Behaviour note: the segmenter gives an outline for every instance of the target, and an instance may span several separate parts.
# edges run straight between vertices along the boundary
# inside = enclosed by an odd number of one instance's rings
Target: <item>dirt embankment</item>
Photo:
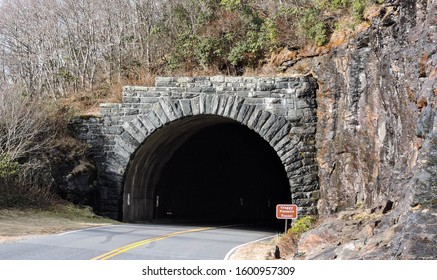
[[[95,226],[99,226],[117,223],[117,221],[99,217],[94,214],[87,208],[81,208],[69,205],[67,206],[58,206],[45,210],[0,210],[0,244],[7,243],[42,235],[62,232]]]

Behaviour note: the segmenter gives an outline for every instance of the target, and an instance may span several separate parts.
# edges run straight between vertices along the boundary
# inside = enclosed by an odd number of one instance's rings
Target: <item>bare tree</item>
[[[160,71],[160,65],[169,64],[169,59],[176,51],[176,46],[202,36],[207,37],[207,28],[214,29],[218,32],[217,36],[233,36],[238,32],[244,35],[244,30],[224,30],[220,33],[220,26],[207,26],[208,21],[220,14],[221,0],[2,0],[0,6],[0,79],[20,85],[26,94],[34,96],[50,96],[55,99],[66,95],[71,92],[85,92],[108,88],[114,83],[131,82],[141,78],[141,73],[148,71]],[[286,40],[294,39],[283,34],[292,34],[296,27],[297,16],[291,13],[293,9],[308,5],[313,5],[314,1],[296,0],[258,0],[254,1],[242,1],[261,14],[273,18],[278,11],[285,8],[277,22],[282,37]],[[182,52],[199,52],[199,45],[196,49],[188,47]],[[223,52],[230,52],[227,47]],[[227,24],[225,19],[222,24]],[[180,39],[185,37],[185,42]]]
[[[41,107],[41,102],[34,102],[30,97],[26,97],[17,93],[12,87],[4,85],[0,87],[0,154],[6,155],[10,161],[16,161],[23,158],[51,147],[54,136],[52,133],[47,114]]]

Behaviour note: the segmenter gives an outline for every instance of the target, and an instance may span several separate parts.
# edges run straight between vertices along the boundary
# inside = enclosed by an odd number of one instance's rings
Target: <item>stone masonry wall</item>
[[[318,169],[316,162],[315,136],[317,119],[316,114],[316,97],[317,83],[312,77],[218,77],[197,77],[191,78],[157,77],[155,87],[147,87],[129,86],[124,88],[122,103],[106,103],[100,105],[101,117],[77,118],[72,125],[78,138],[90,143],[90,155],[96,163],[98,174],[97,203],[94,208],[98,213],[115,218],[121,218],[124,177],[130,161],[135,155],[135,151],[143,144],[152,133],[169,123],[176,120],[201,115],[217,115],[235,120],[254,130],[273,147],[282,161],[289,180],[293,203],[298,204],[301,213],[317,213],[316,206],[319,198]]]

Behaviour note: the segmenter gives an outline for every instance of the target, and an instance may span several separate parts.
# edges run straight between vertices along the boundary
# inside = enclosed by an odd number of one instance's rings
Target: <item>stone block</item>
[[[287,93],[288,92],[282,89],[275,89],[270,92],[270,96],[273,98],[282,98],[280,99],[290,98],[290,95]]]
[[[116,154],[118,158],[125,159],[129,159],[131,154],[131,152],[125,149],[125,148],[122,144],[121,146],[117,140],[116,143],[114,146],[113,150],[115,154]]]
[[[127,122],[132,120],[132,119],[136,118],[136,115],[124,115],[126,116],[121,116],[119,121],[117,123],[121,125],[123,122]]]
[[[179,83],[179,85],[183,84],[192,83],[194,82],[194,78],[192,77],[180,77],[176,78],[177,83]]]
[[[107,126],[109,127],[104,127],[103,129],[103,133],[106,134],[119,135],[124,132],[124,129],[120,126]]]
[[[159,119],[162,124],[165,124],[169,122],[170,120],[167,115],[163,108],[162,107],[160,102],[155,104],[154,104],[152,108],[156,115]]]
[[[146,104],[159,102],[159,99],[156,97],[141,97],[139,101],[141,103],[146,103]]]
[[[288,136],[289,131],[291,127],[290,124],[286,123],[280,130],[276,132],[276,133],[273,137],[270,142],[270,144],[277,152],[282,149],[283,145],[284,147],[288,141],[289,141]]]
[[[135,139],[138,143],[142,143],[146,136],[147,135],[142,134],[137,127],[136,127],[131,123],[124,123],[123,126],[125,132],[122,133],[122,137],[123,137],[123,133],[129,133],[131,137]]]
[[[148,134],[152,133],[156,128],[156,127],[151,121],[146,114],[143,114],[138,116],[138,120],[148,132]]]
[[[247,122],[247,126],[252,129],[254,129],[254,127],[257,123],[259,118],[260,118],[262,111],[259,107],[255,107],[255,108],[251,116]]]
[[[223,116],[228,102],[229,97],[225,95],[218,95],[219,97],[219,102],[217,110],[217,115]]]
[[[177,113],[176,113],[171,101],[169,98],[163,98],[161,99],[160,100],[160,104],[162,108],[164,113],[167,117],[168,121],[173,121],[177,119],[178,119],[178,117]]]
[[[316,127],[314,126],[298,126],[300,127],[295,127],[291,128],[290,133],[293,134],[314,134],[316,131]]]
[[[243,120],[247,115],[249,111],[249,108],[252,106],[245,104],[243,104],[239,111],[237,115],[236,120],[241,123]]]
[[[299,152],[296,148],[292,148],[292,149],[288,151],[283,155],[280,158],[284,165],[284,166],[288,166],[287,165],[295,162],[302,159],[302,157],[299,153]]]
[[[252,91],[248,91],[248,97],[257,98],[270,98],[271,96],[271,92],[269,91],[264,91],[254,90],[250,90]],[[263,99],[264,103],[266,102]]]
[[[223,112],[223,116],[227,117],[228,116],[230,115],[230,111],[232,110],[233,105],[235,101],[235,97],[233,96],[228,96],[227,101],[224,108]]]
[[[125,131],[119,136],[117,136],[116,141],[118,137],[118,139],[117,144],[121,146],[126,150],[132,153],[136,150],[140,143],[140,142],[135,139],[129,132]]]
[[[176,78],[172,77],[156,77],[155,80],[155,86],[158,87],[173,87],[177,85],[177,81]]]
[[[191,109],[191,104],[190,100],[186,99],[179,99],[180,107],[182,110],[183,117],[184,116],[189,116],[193,115],[192,108]]]
[[[293,203],[294,203],[300,207],[302,207],[304,209],[315,209],[313,208],[317,206],[317,199],[309,199],[303,198],[305,199],[293,199]],[[301,211],[306,211],[304,210],[303,210]]]
[[[207,94],[205,95],[204,96],[204,102],[205,100],[204,107],[205,105],[204,109],[204,113],[207,114],[211,114],[212,100],[213,96],[208,94]]]
[[[248,97],[250,92],[246,90],[237,90],[237,91],[236,95],[240,97],[244,97],[242,98]]]
[[[318,177],[316,173],[315,175],[314,172],[306,172],[303,174],[309,174],[307,175],[302,176],[302,185],[310,185],[317,182],[318,181]]]
[[[236,96],[234,100],[232,108],[229,114],[229,117],[235,120],[236,119],[239,112],[241,108],[244,103],[244,98],[237,96]]]
[[[298,190],[294,190],[293,192],[292,190],[292,197],[293,201],[297,199],[307,199],[307,197],[306,193],[302,192],[298,192]]]
[[[291,78],[289,81],[289,88],[293,88],[301,90],[300,86],[302,82],[299,78]]]
[[[271,114],[271,113],[267,111],[262,111],[262,112],[259,118],[258,119],[256,125],[255,123],[253,129],[258,132],[260,131],[262,127],[267,121],[270,118]]]
[[[272,113],[261,128],[260,127],[259,134],[264,138],[268,131],[270,130],[277,120],[277,117],[273,114]]]
[[[139,140],[139,142],[143,142],[148,135],[149,137],[149,131],[145,125],[141,122],[139,118],[137,118],[133,120],[132,121],[131,123],[142,135],[135,139]],[[144,138],[142,136],[143,134]]]
[[[190,99],[194,98],[199,97],[200,93],[191,92],[187,92],[183,94],[182,97],[184,99]]]
[[[258,83],[256,89],[258,91],[271,91],[275,89],[276,89],[276,85],[272,83],[264,83],[260,82],[262,83]]]
[[[211,104],[211,108],[210,113],[215,115],[216,114],[217,114],[218,109],[220,101],[220,97],[217,95],[213,95],[212,98]]]
[[[246,84],[256,84],[257,82],[257,78],[255,77],[242,77],[242,82]]]
[[[303,110],[301,109],[293,109],[288,111],[287,119],[291,121],[300,121],[300,120],[304,115]]]
[[[188,89],[187,90],[187,94],[188,92],[191,93],[195,93],[199,94],[199,93],[203,92],[203,87],[194,86],[196,87],[191,87]]]
[[[247,111],[243,117],[241,121],[241,124],[246,125],[247,125],[248,122],[250,118],[253,114],[255,111],[256,106],[254,105],[246,104],[244,105],[248,106],[248,110]]]
[[[229,77],[227,76],[224,78],[226,83],[241,83],[243,78],[241,77]]]
[[[279,131],[281,128],[285,126],[287,122],[286,119],[280,116],[279,116],[272,125],[271,125],[269,130],[265,133],[264,138],[266,141],[270,142],[273,138]]]
[[[214,77],[210,77],[210,81],[213,83],[217,84],[224,83],[225,81],[225,77],[223,76],[212,76]]]
[[[191,99],[190,100],[191,106],[193,115],[196,115],[201,114],[200,107],[200,101],[201,97],[199,96]]]
[[[205,101],[206,97],[205,94],[201,94],[199,97],[198,101],[199,107],[199,114],[205,114],[206,108],[206,99]]]
[[[211,86],[205,86],[201,87],[201,92],[205,93],[212,94],[216,92],[216,88]]]
[[[301,168],[303,165],[302,160],[299,160],[286,166],[285,170],[288,172],[292,172],[297,170]]]
[[[136,92],[138,97],[159,97],[161,96],[161,92],[155,90],[157,89],[154,88],[150,88],[150,89],[146,91],[144,90],[137,90]]]
[[[124,108],[124,115],[127,116],[138,115],[139,113],[139,109],[133,108]]]
[[[317,108],[315,99],[297,99],[296,102],[296,108],[298,109],[313,108]]]
[[[148,118],[155,128],[157,128],[161,127],[164,123],[162,123],[159,117],[154,110],[152,110],[146,114],[147,118]],[[145,125],[147,124],[145,123],[144,123]]]

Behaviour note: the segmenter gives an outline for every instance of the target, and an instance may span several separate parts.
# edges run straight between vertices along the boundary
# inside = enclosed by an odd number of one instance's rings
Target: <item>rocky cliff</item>
[[[372,18],[370,27],[350,38],[347,43],[324,51],[323,55],[308,57],[303,54],[287,69],[286,73],[307,72],[316,77],[319,83],[319,91],[317,96],[318,110],[317,144],[321,198],[318,204],[319,212],[325,222],[316,229],[305,234],[301,240],[298,255],[302,258],[382,258],[386,259],[395,258],[405,259],[418,258],[437,259],[437,66],[437,0],[404,1],[387,1]]]

